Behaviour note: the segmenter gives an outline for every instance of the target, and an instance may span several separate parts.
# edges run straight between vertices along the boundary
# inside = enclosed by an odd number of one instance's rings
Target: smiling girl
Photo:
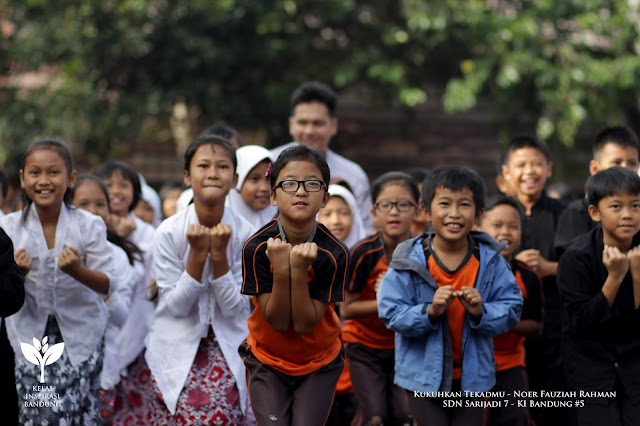
[[[25,154],[20,172],[20,180],[23,191],[23,211],[9,214],[0,220],[0,225],[12,239],[16,248],[15,259],[25,278],[26,301],[22,309],[6,320],[7,333],[16,355],[16,385],[19,395],[38,394],[38,400],[45,400],[47,392],[33,389],[49,388],[59,395],[54,405],[43,407],[30,407],[20,404],[20,424],[54,425],[61,424],[95,424],[98,420],[100,376],[104,351],[104,336],[108,315],[103,299],[109,292],[114,270],[106,237],[106,229],[102,219],[87,212],[69,207],[71,190],[76,178],[69,151],[61,142],[50,139],[33,142]],[[39,368],[26,361],[21,346],[34,344],[33,351],[38,351],[40,358],[51,348],[64,340],[64,348],[60,359],[47,367],[45,373],[46,386],[42,386]]]

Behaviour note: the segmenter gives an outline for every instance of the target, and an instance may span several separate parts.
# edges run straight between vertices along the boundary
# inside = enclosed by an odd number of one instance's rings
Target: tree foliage
[[[399,2],[340,0],[312,1],[276,0],[103,0],[9,0],[0,5],[0,136],[6,157],[8,148],[20,150],[37,135],[56,135],[81,146],[92,162],[125,151],[128,143],[136,140],[167,141],[173,139],[170,126],[176,105],[185,105],[190,119],[200,126],[221,120],[243,129],[261,129],[278,142],[285,141],[289,93],[302,81],[316,79],[365,95],[372,101],[396,102],[410,108],[425,102],[434,83],[446,88],[442,101],[445,110],[454,113],[476,107],[479,97],[486,97],[497,113],[537,121],[538,136],[557,144],[571,145],[578,127],[587,119],[600,123],[626,121],[637,126],[640,59],[638,0],[570,0],[566,1],[532,0],[403,0]]]

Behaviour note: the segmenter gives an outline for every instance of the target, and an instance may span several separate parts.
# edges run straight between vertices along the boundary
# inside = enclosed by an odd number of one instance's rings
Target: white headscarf
[[[246,204],[240,193],[242,187],[247,177],[251,170],[264,160],[272,161],[270,152],[262,146],[251,145],[241,147],[236,151],[238,180],[236,188],[232,189],[228,194],[225,205],[236,213],[243,217],[256,226],[261,227],[272,219],[273,219],[277,212],[277,207],[269,205],[264,209],[260,210],[256,210]]]
[[[353,194],[347,189],[341,185],[337,184],[329,184],[328,191],[331,197],[340,197],[346,202],[351,212],[353,219],[352,227],[349,234],[343,242],[350,250],[358,242],[364,238],[367,234],[364,225],[363,220],[359,213],[357,202]]]
[[[163,217],[162,208],[162,204],[159,196],[157,192],[151,187],[147,183],[144,177],[140,174],[138,174],[141,185],[141,199],[148,203],[152,208],[154,212],[154,219],[152,225],[157,228],[161,222]]]

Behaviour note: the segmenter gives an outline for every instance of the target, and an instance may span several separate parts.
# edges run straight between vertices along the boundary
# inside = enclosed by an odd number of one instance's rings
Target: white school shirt
[[[343,180],[349,184],[357,201],[359,214],[362,218],[366,233],[370,233],[374,231],[371,213],[372,204],[369,180],[363,169],[356,163],[336,153],[327,148],[326,160],[330,170],[332,181]],[[299,143],[294,141],[271,150],[272,158],[276,159],[282,151],[290,147],[294,146]]]
[[[144,349],[144,343],[153,319],[155,304],[151,301],[150,284],[152,265],[152,251],[155,228],[132,214],[128,216],[134,219],[137,228],[129,235],[129,240],[137,246],[142,252],[143,262],[134,262],[135,283],[133,289],[132,301],[128,317],[118,334],[117,341],[120,352],[121,370],[125,370],[141,353]]]
[[[34,337],[42,340],[49,315],[54,315],[59,326],[71,364],[75,366],[88,359],[97,349],[104,335],[108,316],[103,294],[96,292],[64,272],[58,266],[59,256],[65,247],[73,247],[80,253],[82,264],[92,270],[106,273],[111,283],[115,274],[110,248],[107,243],[105,224],[101,218],[81,209],[69,208],[63,204],[58,218],[54,248],[48,249],[43,229],[34,205],[30,207],[25,223],[22,219],[22,212],[14,212],[0,219],[0,225],[11,238],[15,249],[24,248],[33,261],[31,269],[25,278],[25,302],[21,310],[6,319],[7,334],[14,351],[18,355],[22,353],[20,343],[31,343]],[[16,360],[23,360],[22,356],[16,356]]]
[[[154,240],[154,269],[159,292],[159,302],[147,341],[146,360],[170,413],[175,414],[178,399],[194,361],[201,339],[207,336],[210,324],[227,363],[234,376],[240,395],[241,408],[245,413],[248,397],[244,365],[238,353],[238,347],[248,335],[247,321],[250,314],[249,298],[241,294],[242,278],[242,249],[245,242],[256,231],[252,225],[229,209],[225,209],[221,222],[230,226],[232,233],[227,249],[229,272],[217,279],[213,280],[211,258],[208,254],[200,282],[189,275],[186,270],[191,251],[186,235],[189,225],[199,223],[194,205],[189,205],[186,209],[165,220],[157,230]]]
[[[102,389],[112,389],[120,380],[120,368],[121,366],[119,346],[117,340],[121,328],[125,323],[130,311],[135,281],[135,275],[133,267],[129,262],[127,254],[121,247],[109,242],[109,245],[112,250],[113,260],[117,273],[111,285],[113,289],[111,295],[106,303],[108,311],[108,322],[105,334],[105,349],[104,354],[103,367],[100,380]]]

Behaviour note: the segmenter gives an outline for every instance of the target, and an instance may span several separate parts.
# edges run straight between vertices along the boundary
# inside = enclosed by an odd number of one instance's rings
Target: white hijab
[[[331,197],[340,197],[346,202],[351,212],[353,219],[351,230],[349,234],[343,242],[350,250],[352,247],[367,235],[363,220],[359,212],[357,203],[353,194],[347,189],[341,185],[337,184],[329,184],[328,191]]]
[[[141,185],[141,199],[148,203],[154,211],[154,215],[153,226],[157,228],[160,224],[162,220],[163,215],[161,206],[162,204],[160,198],[158,194],[152,187],[148,185],[144,177],[139,173],[139,177]]]
[[[246,204],[240,193],[242,187],[247,177],[251,170],[264,160],[272,161],[270,152],[262,146],[251,145],[241,147],[236,151],[238,180],[236,188],[232,189],[229,193],[226,200],[225,205],[230,208],[236,213],[243,217],[256,226],[261,227],[273,219],[277,212],[277,207],[269,205],[264,209],[260,210],[256,210]]]

